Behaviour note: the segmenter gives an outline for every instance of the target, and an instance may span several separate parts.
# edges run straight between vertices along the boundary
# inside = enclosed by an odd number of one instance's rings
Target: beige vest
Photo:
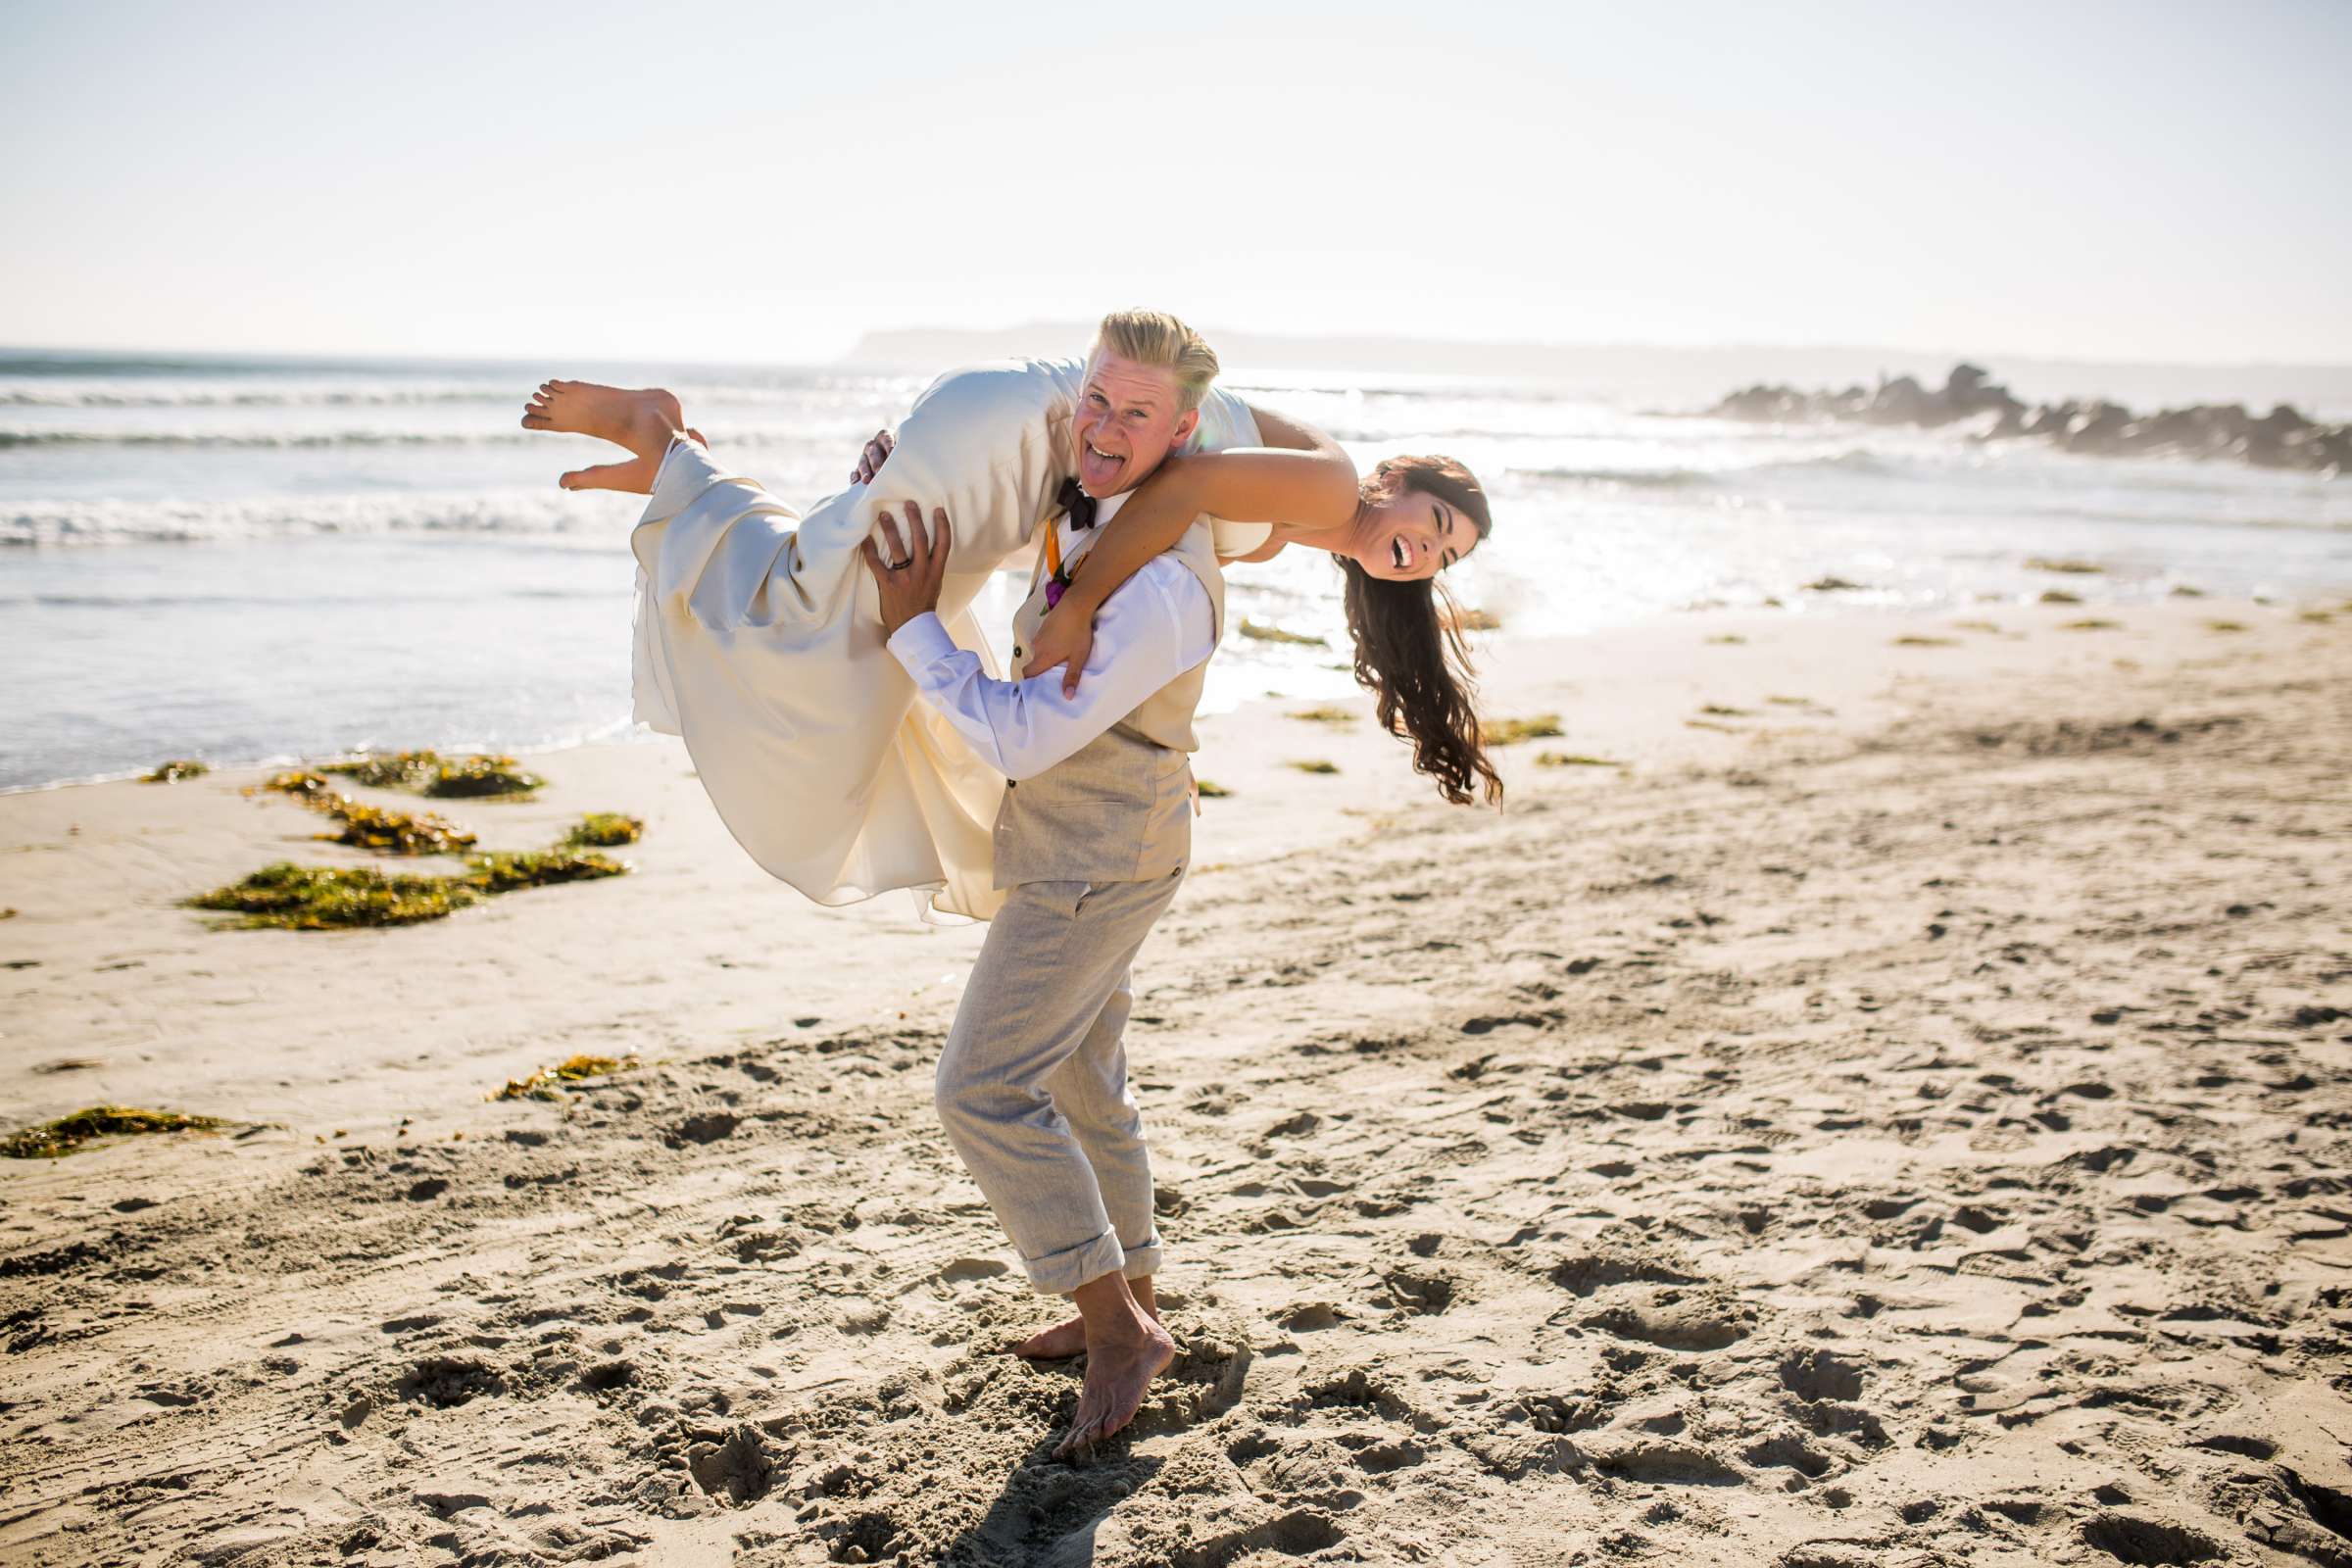
[[[1199,747],[1192,723],[1205,679],[1206,661],[1165,686],[1071,757],[1026,781],[1008,782],[994,827],[995,887],[1003,889],[1037,881],[1134,881],[1175,875],[1189,858],[1192,785],[1188,755]],[[1208,520],[1204,514],[1169,553],[1192,572],[1209,595],[1214,631],[1222,637],[1223,586]],[[1016,674],[1047,612],[1042,555],[1033,589],[1013,618]]]

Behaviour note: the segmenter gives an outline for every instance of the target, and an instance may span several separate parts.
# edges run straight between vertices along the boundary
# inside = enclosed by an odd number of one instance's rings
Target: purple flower
[[[1051,579],[1046,586],[1046,603],[1049,611],[1057,606],[1063,594],[1064,584],[1057,579]]]

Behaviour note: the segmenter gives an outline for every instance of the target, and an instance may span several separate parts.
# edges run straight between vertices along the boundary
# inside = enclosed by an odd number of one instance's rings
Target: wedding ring
[[[912,564],[912,557],[904,560],[886,564],[886,570],[896,571],[905,569]]]

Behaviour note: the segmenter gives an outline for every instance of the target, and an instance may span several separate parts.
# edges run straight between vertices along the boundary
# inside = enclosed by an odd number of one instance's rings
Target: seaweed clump
[[[476,755],[455,762],[444,762],[423,790],[427,795],[446,798],[512,797],[527,796],[545,784],[545,778],[520,769],[513,757]]]
[[[642,837],[644,826],[642,819],[615,812],[588,813],[569,830],[564,841],[568,845],[586,848],[610,848],[636,842]]]
[[[1326,760],[1293,760],[1286,765],[1303,773],[1319,775],[1328,775],[1337,774],[1340,770],[1337,765]]]
[[[560,849],[543,851],[498,852],[472,857],[463,876],[383,873],[372,868],[307,867],[278,861],[235,884],[188,899],[190,906],[238,913],[244,926],[315,929],[410,924],[441,918],[488,898],[524,888],[623,874],[626,868],[600,855]]]
[[[288,794],[306,801],[334,795],[331,781],[318,771],[296,770],[275,774],[266,781],[264,788],[273,792]]]
[[[173,760],[161,762],[149,773],[141,778],[142,783],[167,783],[203,776],[209,772],[209,765],[197,760]]]
[[[55,1158],[65,1156],[102,1137],[218,1129],[228,1123],[213,1117],[114,1105],[90,1106],[52,1121],[24,1129],[0,1141],[0,1156],[15,1158]]]
[[[624,874],[625,867],[601,855],[560,848],[542,851],[501,851],[473,857],[468,861],[469,871],[463,881],[487,895],[498,895],[519,889]]]
[[[320,839],[359,848],[403,855],[460,853],[475,845],[475,834],[434,813],[406,813],[364,804],[333,790],[330,780],[319,772],[304,770],[274,774],[263,787],[294,797],[300,804],[336,818],[342,825],[337,833],[318,835]]]
[[[413,814],[385,809],[338,796],[312,799],[309,803],[338,818],[343,825],[338,833],[318,835],[322,839],[358,848],[410,856],[463,852],[477,843],[475,834],[430,811]]]
[[[306,867],[280,860],[238,882],[187,900],[190,906],[240,914],[242,926],[316,929],[410,924],[440,918],[478,902],[483,894],[465,880],[448,876],[381,872],[371,868]]]
[[[1493,747],[1512,744],[1531,739],[1559,737],[1563,735],[1558,714],[1543,714],[1531,719],[1500,719],[1481,722],[1480,737],[1484,746]]]
[[[1343,708],[1326,706],[1290,711],[1288,716],[1297,720],[1328,724],[1348,724],[1354,722],[1355,714]]]
[[[617,1059],[582,1054],[539,1069],[522,1079],[509,1080],[504,1088],[485,1098],[496,1101],[526,1098],[551,1101],[556,1099],[561,1086],[615,1073],[637,1065],[637,1057]]]
[[[449,760],[430,749],[360,758],[349,761],[327,764],[323,770],[352,778],[364,786],[406,790],[441,798],[525,797],[544,785],[544,778],[520,769],[513,757],[480,754]]]

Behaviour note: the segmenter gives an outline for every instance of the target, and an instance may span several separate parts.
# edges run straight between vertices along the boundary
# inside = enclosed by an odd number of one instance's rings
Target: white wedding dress
[[[913,501],[949,514],[955,542],[939,613],[956,642],[998,670],[969,607],[991,572],[1029,546],[1037,523],[1059,513],[1055,493],[1073,471],[1071,417],[1084,377],[1081,360],[990,362],[944,375],[913,404],[881,474],[798,513],[690,441],[673,446],[630,542],[638,564],[633,660],[634,718],[684,740],[701,781],[727,828],[760,866],[822,905],[844,905],[901,887],[924,891],[931,910],[985,919],[1003,900],[992,884],[991,830],[1004,784],[913,692],[907,676],[883,644],[876,590],[858,550],[882,510]],[[1186,452],[1258,446],[1256,422],[1242,400],[1212,388]],[[1270,535],[1269,524],[1217,523],[1219,554],[1246,555]]]

